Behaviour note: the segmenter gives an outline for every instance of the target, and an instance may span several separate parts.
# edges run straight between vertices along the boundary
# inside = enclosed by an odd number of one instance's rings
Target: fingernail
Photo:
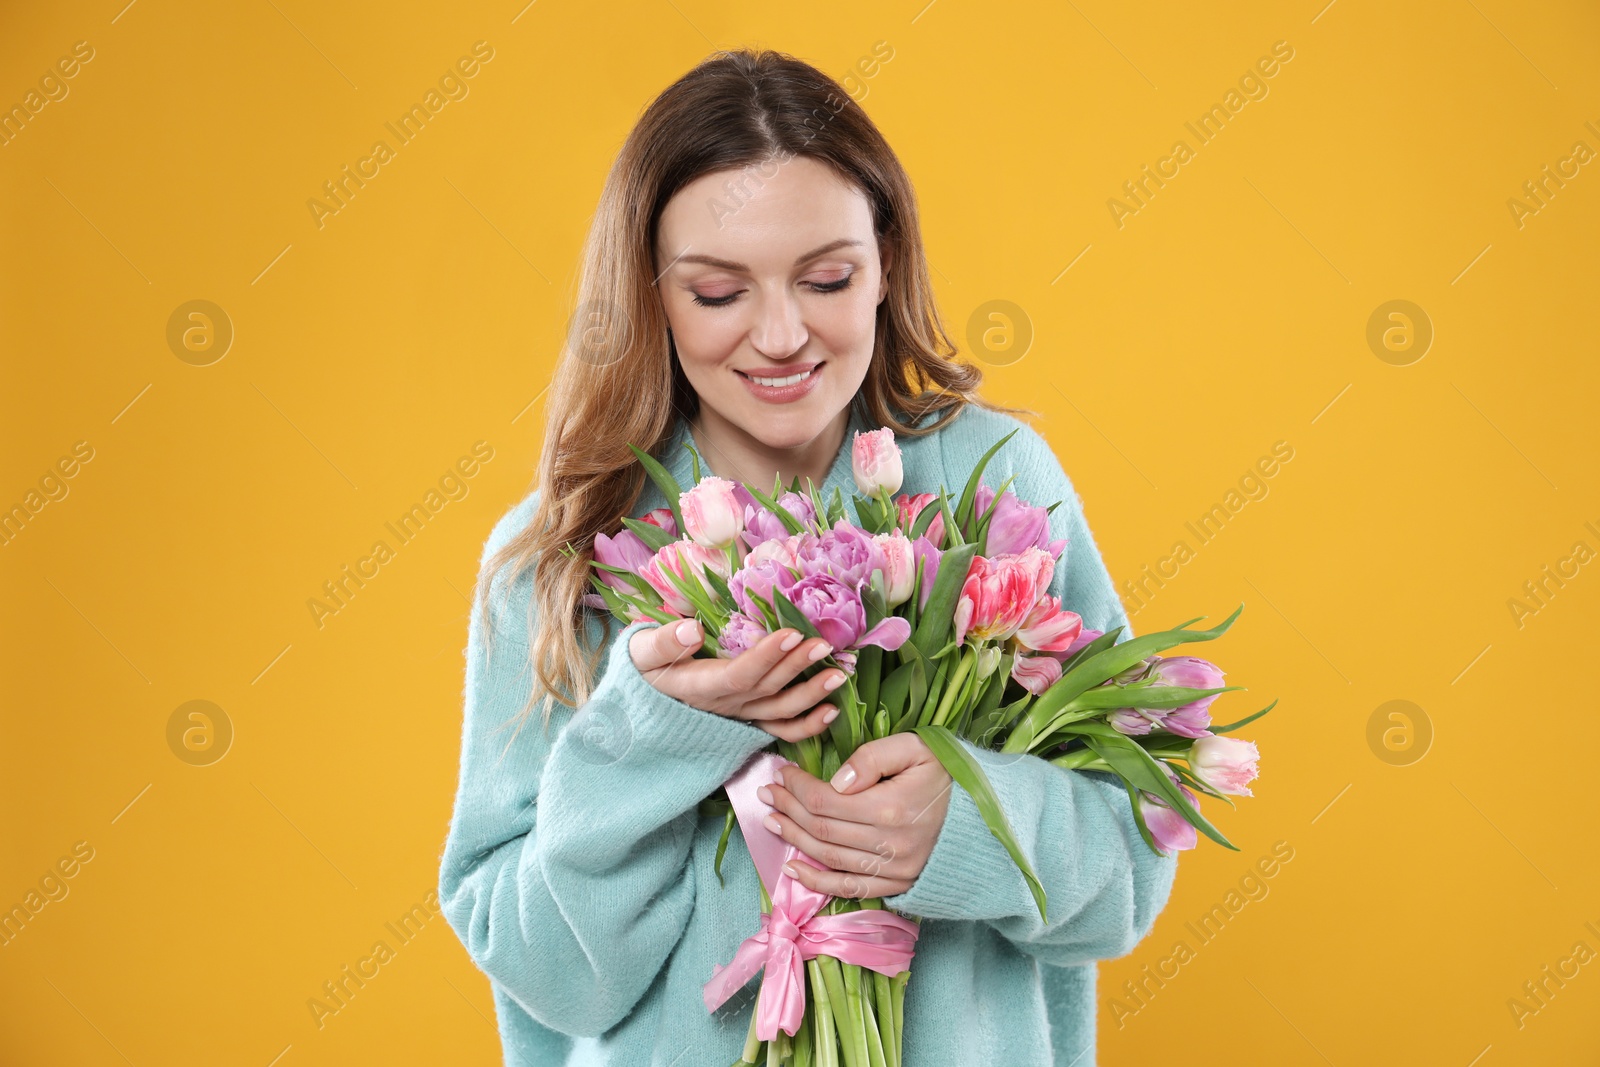
[[[832,646],[826,643],[814,647],[809,654],[809,659],[814,662],[828,655],[832,650]]]
[[[838,792],[849,787],[856,779],[856,773],[853,767],[847,764],[841,766],[830,781],[831,786]]]
[[[794,864],[790,863],[784,863],[782,867],[783,871],[791,877],[796,879],[798,876],[798,871]]]
[[[692,646],[698,644],[701,640],[697,621],[691,620],[678,625],[676,634],[680,642],[686,646]]]
[[[775,816],[769,814],[763,818],[763,825],[770,831],[775,834],[781,833],[781,825]]]
[[[782,641],[780,645],[781,650],[786,652],[791,650],[799,644],[803,639],[803,635],[796,631],[788,634]]]
[[[829,677],[823,684],[823,688],[828,691],[834,690],[844,683],[846,676],[841,672]]]
[[[840,708],[836,707],[832,707],[829,711],[825,713],[822,720],[824,724],[830,724],[838,717]]]
[[[773,797],[767,786],[761,786],[757,792],[758,797],[764,804],[773,805]]]

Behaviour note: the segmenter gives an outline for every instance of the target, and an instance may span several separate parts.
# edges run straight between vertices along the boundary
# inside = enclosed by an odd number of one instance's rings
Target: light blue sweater
[[[465,713],[458,793],[441,861],[439,893],[449,923],[491,982],[506,1065],[626,1067],[725,1067],[740,1057],[759,976],[713,1014],[706,1011],[700,989],[759,925],[759,880],[735,827],[718,883],[712,866],[723,819],[699,814],[697,805],[774,738],[753,725],[696,709],[653,688],[632,664],[628,638],[641,626],[597,615],[587,624],[606,641],[593,698],[575,712],[557,704],[547,736],[536,714],[501,758],[512,731],[496,729],[521,709],[530,690],[527,574],[507,590],[500,575],[491,594],[492,649],[473,611],[466,651]],[[1015,865],[960,786],[952,787],[945,821],[924,870],[908,891],[884,903],[924,919],[905,996],[904,1062],[910,1067],[1090,1067],[1095,1061],[1095,961],[1125,955],[1145,936],[1169,897],[1178,861],[1152,853],[1139,837],[1123,787],[1109,774],[1061,769],[1035,756],[1003,756],[968,745],[992,782],[1018,841],[1048,894],[1047,926]],[[1013,492],[1038,506],[1063,501],[1051,515],[1051,537],[1069,539],[1050,589],[1093,630],[1128,625],[1072,485],[1044,438],[1015,417],[968,406],[947,428],[920,438],[901,437],[905,493],[959,491],[985,449],[1013,428],[1022,428],[986,467],[985,482],[994,487],[1014,473]],[[852,431],[873,428],[854,410],[849,431],[822,488],[850,499]],[[485,546],[483,559],[531,521],[536,490],[499,519]],[[683,418],[662,460],[685,489],[693,483]],[[649,480],[634,515],[665,504]]]

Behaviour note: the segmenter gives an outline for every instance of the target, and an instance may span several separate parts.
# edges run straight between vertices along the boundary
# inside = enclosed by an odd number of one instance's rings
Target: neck
[[[813,439],[791,447],[771,447],[738,426],[725,420],[702,404],[695,418],[689,421],[693,444],[702,457],[702,474],[708,466],[710,473],[730,481],[743,482],[766,492],[771,488],[775,477],[786,489],[797,476],[803,490],[808,480],[820,489],[844,443],[850,420],[850,408],[843,409]]]

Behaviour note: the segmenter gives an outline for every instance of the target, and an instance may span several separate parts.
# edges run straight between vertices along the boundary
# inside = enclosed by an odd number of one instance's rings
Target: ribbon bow
[[[868,909],[833,915],[815,914],[832,898],[797,881],[781,869],[784,862],[805,862],[820,870],[828,869],[765,828],[761,821],[772,809],[755,795],[761,785],[777,781],[776,770],[792,762],[770,751],[757,754],[724,785],[758,872],[769,893],[773,909],[760,917],[760,930],[743,941],[728,965],[714,965],[713,978],[702,987],[707,1010],[713,1012],[758,972],[763,972],[757,1011],[756,1035],[762,1041],[772,1041],[780,1028],[792,1037],[799,1029],[805,1010],[804,961],[822,954],[893,977],[908,968],[919,929],[916,924],[886,910]]]

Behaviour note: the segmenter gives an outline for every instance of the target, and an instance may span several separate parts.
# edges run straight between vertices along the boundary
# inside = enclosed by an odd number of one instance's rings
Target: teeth
[[[751,380],[760,385],[779,387],[797,383],[806,379],[815,368],[810,371],[783,378],[763,378],[751,376]]]

